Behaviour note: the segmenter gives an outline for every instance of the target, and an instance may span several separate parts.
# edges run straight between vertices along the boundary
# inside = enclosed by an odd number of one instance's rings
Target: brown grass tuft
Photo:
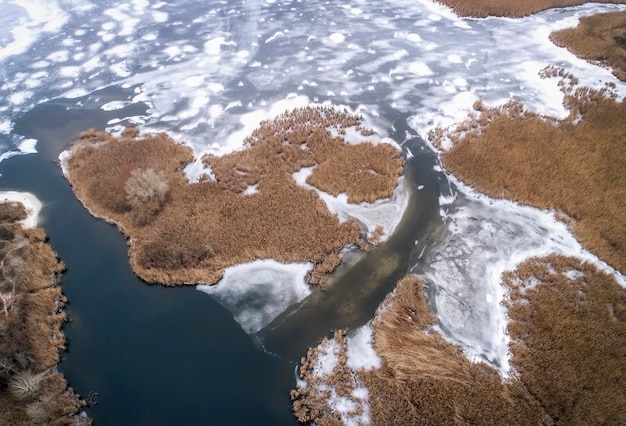
[[[619,12],[603,13],[581,18],[578,26],[554,32],[550,35],[550,39],[559,46],[564,47],[576,55],[583,58],[612,68],[614,75],[622,81],[626,81],[626,11]]]
[[[518,1],[496,0],[438,0],[438,2],[443,4],[452,8],[457,15],[461,16],[482,17],[492,16],[523,17],[546,9],[581,5],[589,1],[584,0],[530,0]],[[598,0],[597,3],[624,3],[624,0]]]
[[[618,102],[604,93],[586,89],[580,89],[566,97],[571,111],[570,117],[561,121],[545,118],[522,110],[520,103],[512,103],[500,109],[487,109],[452,132],[453,148],[442,154],[442,164],[462,181],[495,198],[509,198],[521,203],[556,211],[569,218],[568,222],[581,243],[622,272],[626,272],[626,173],[626,109],[626,101]]]
[[[347,193],[351,202],[369,201],[391,196],[402,170],[403,162],[398,151],[389,145],[365,143],[351,146],[337,135],[350,126],[361,132],[359,117],[329,108],[303,108],[262,123],[246,140],[246,149],[220,157],[206,156],[203,161],[214,173],[216,181],[187,182],[181,169],[193,159],[190,150],[162,134],[138,136],[134,133],[116,138],[106,133],[86,131],[71,149],[72,155],[68,163],[68,178],[76,194],[93,214],[114,221],[130,239],[131,264],[135,272],[146,281],[167,284],[204,282],[213,283],[220,279],[226,267],[259,259],[272,258],[285,263],[311,261],[317,265],[310,277],[311,283],[324,284],[324,275],[334,270],[340,260],[337,253],[343,246],[361,243],[363,232],[355,221],[339,222],[338,218],[330,213],[316,192],[297,185],[291,174],[305,167],[315,167],[309,183],[325,190]],[[165,201],[156,203],[156,208],[144,202],[129,202],[128,181],[151,169],[150,185],[141,184],[142,194],[146,188],[153,189],[154,182],[166,183],[168,189]],[[256,184],[257,192],[244,195],[244,189]],[[136,220],[138,212],[146,214],[149,220]],[[153,195],[149,202],[162,199]]]

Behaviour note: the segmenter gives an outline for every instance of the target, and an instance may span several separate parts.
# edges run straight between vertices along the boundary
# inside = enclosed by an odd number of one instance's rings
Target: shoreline
[[[32,194],[9,191],[0,193],[0,208],[2,215],[0,222],[0,236],[2,240],[0,270],[0,304],[2,308],[0,323],[4,335],[8,340],[0,339],[0,405],[5,407],[0,414],[0,421],[9,424],[47,424],[51,422],[61,424],[90,425],[92,420],[81,410],[86,404],[72,389],[63,375],[56,371],[60,358],[60,352],[66,348],[66,342],[62,327],[67,318],[63,308],[67,301],[60,288],[61,276],[65,268],[47,242],[47,237],[42,228],[35,228],[41,204]]]
[[[595,250],[575,230],[571,220],[581,220],[580,216],[558,205],[545,206],[519,199],[506,182],[502,193],[473,181],[467,182],[467,176],[458,171],[464,166],[480,168],[475,158],[463,153],[453,168],[445,158],[465,139],[478,139],[491,130],[489,126],[508,113],[511,122],[537,115],[523,110],[520,102],[519,111],[513,106],[488,109],[474,106],[478,114],[483,113],[489,120],[469,116],[468,122],[444,133],[431,132],[428,142],[439,155],[448,179],[470,204],[475,203],[515,214],[525,210],[542,219],[539,225],[552,239],[528,250],[509,250],[505,242],[501,248],[506,253],[489,278],[495,288],[496,304],[502,304],[498,338],[504,338],[507,364],[494,368],[492,361],[469,356],[467,342],[451,338],[450,331],[435,322],[432,311],[434,300],[427,304],[423,285],[446,278],[455,281],[468,271],[454,268],[441,276],[436,273],[425,274],[427,282],[416,286],[417,301],[408,302],[401,282],[380,306],[374,320],[373,351],[384,360],[382,367],[360,369],[346,367],[346,331],[336,333],[332,339],[325,338],[303,358],[296,390],[291,392],[295,414],[300,422],[385,424],[400,419],[403,423],[438,422],[462,419],[473,424],[493,424],[497,417],[501,423],[504,412],[513,416],[506,422],[510,424],[527,424],[531,411],[537,422],[549,423],[562,418],[570,422],[602,418],[609,422],[621,418],[625,408],[617,402],[609,403],[601,409],[593,408],[596,394],[608,395],[621,392],[626,384],[609,378],[622,360],[621,355],[603,352],[600,342],[588,343],[605,326],[615,327],[613,334],[620,336],[626,332],[622,322],[626,296],[626,278],[618,268],[610,265],[605,252]],[[610,103],[605,91],[586,88],[575,91],[575,77],[566,74],[563,83],[566,107],[571,121],[579,113],[574,125],[584,122],[593,107]],[[455,235],[465,229],[457,220],[478,220],[479,216],[465,205],[455,202],[457,195],[441,199],[441,216]],[[408,336],[392,338],[386,334],[402,335],[420,315],[430,316],[430,321],[422,321],[423,333],[432,341],[439,339],[442,355],[424,348],[424,342],[407,345]],[[575,375],[567,369],[592,372],[561,387],[559,377]],[[598,371],[577,364],[587,362],[575,353],[579,350],[587,351]],[[497,155],[513,156],[511,148],[498,151],[488,144],[491,148],[489,158],[498,165]],[[585,311],[584,323],[572,330],[566,321],[578,321],[577,308]],[[491,379],[481,379],[473,383],[471,369],[482,369]],[[456,399],[449,382],[460,384],[463,399]],[[508,409],[496,401],[486,402],[500,392],[504,396]],[[551,296],[559,287],[566,296],[566,303]],[[557,337],[546,331],[545,322],[562,331]],[[452,147],[442,148],[442,137],[453,138]],[[614,307],[609,315],[603,307],[606,297]],[[563,127],[569,124],[567,117],[561,120],[546,118]],[[517,134],[532,134],[535,140],[554,140],[521,130]],[[548,343],[562,339],[570,340],[554,349]],[[488,391],[497,382],[509,390]],[[487,176],[485,182],[500,183],[501,179]],[[585,294],[578,300],[567,293]],[[384,325],[389,314],[398,317]],[[468,370],[460,369],[456,363],[466,363]],[[341,404],[333,403],[338,397],[344,398]],[[619,191],[609,191],[619,200]],[[427,367],[420,371],[419,365],[424,362]],[[452,213],[446,205],[455,205]],[[385,331],[381,341],[381,326]],[[360,385],[366,389],[357,393]],[[548,361],[545,367],[536,366]],[[429,290],[428,297],[435,297]]]
[[[270,144],[274,144],[280,152],[284,151],[291,158],[308,154],[309,149],[308,145],[313,144],[310,148],[315,155],[322,155],[319,160],[301,159],[299,165],[292,166],[285,162],[291,170],[300,168],[304,166],[319,164],[313,169],[313,173],[309,178],[315,177],[328,169],[343,167],[344,163],[338,162],[332,163],[335,154],[328,156],[324,152],[324,144],[337,144],[341,137],[331,135],[328,129],[334,126],[338,129],[353,128],[360,132],[366,132],[360,127],[359,119],[346,113],[326,107],[318,108],[309,107],[282,114],[272,121],[263,121],[261,126],[248,138],[248,148],[219,157],[212,156],[204,157],[205,169],[210,171],[211,176],[206,176],[197,182],[189,182],[183,175],[179,175],[181,169],[195,162],[185,146],[164,140],[160,140],[161,135],[150,135],[139,137],[137,133],[122,135],[120,140],[128,147],[144,145],[151,143],[155,143],[163,148],[156,148],[152,150],[152,163],[155,170],[160,170],[158,155],[158,149],[170,150],[174,149],[179,151],[178,159],[170,160],[170,168],[163,177],[168,180],[167,186],[171,188],[160,205],[148,208],[155,209],[151,217],[147,217],[145,223],[133,223],[134,206],[130,208],[130,214],[127,206],[117,207],[123,213],[118,213],[101,204],[91,195],[87,195],[88,189],[73,175],[71,163],[79,156],[83,162],[89,162],[89,155],[103,152],[103,146],[111,146],[112,137],[103,133],[89,133],[81,143],[80,150],[75,146],[69,151],[65,151],[59,157],[64,174],[68,179],[81,202],[94,216],[102,218],[108,222],[113,223],[129,238],[131,264],[140,277],[149,282],[158,282],[169,285],[173,283],[184,284],[211,283],[216,282],[222,277],[223,268],[249,262],[255,259],[274,259],[281,263],[289,264],[294,262],[313,261],[315,265],[314,271],[306,278],[310,283],[324,285],[326,274],[334,269],[340,260],[337,253],[342,246],[354,244],[366,249],[366,238],[374,239],[387,236],[399,222],[398,218],[394,221],[383,223],[381,228],[371,229],[373,225],[379,226],[383,217],[380,212],[376,217],[376,210],[386,210],[393,209],[396,216],[401,217],[401,211],[406,208],[408,201],[406,191],[402,185],[403,180],[399,176],[401,171],[399,167],[402,162],[398,147],[387,143],[373,144],[365,143],[354,145],[343,142],[339,142],[336,149],[345,150],[364,153],[365,157],[357,161],[366,162],[359,165],[360,169],[352,170],[350,164],[345,164],[348,173],[358,173],[359,184],[351,184],[345,187],[348,191],[348,198],[355,196],[357,201],[370,198],[372,195],[362,191],[368,191],[368,185],[378,185],[370,187],[376,191],[375,198],[382,199],[372,204],[358,205],[341,198],[320,199],[318,194],[314,197],[319,201],[314,201],[313,194],[327,193],[320,190],[319,184],[325,185],[336,177],[324,177],[324,181],[320,180],[315,192],[297,178],[290,183],[292,176],[279,177],[276,173],[283,173],[272,170],[272,178],[265,177],[265,172],[259,173],[259,167],[263,167],[265,152],[274,148],[265,148]],[[211,214],[222,214],[218,211],[210,213],[216,209],[200,199],[202,191],[212,194],[211,198],[222,197],[217,203],[226,203],[219,206],[228,206],[235,202],[253,203],[255,209],[266,208],[268,201],[279,208],[275,214],[279,214],[283,217],[278,222],[283,222],[288,218],[289,224],[300,217],[304,221],[310,220],[306,217],[312,214],[316,217],[316,228],[314,240],[319,240],[321,230],[329,226],[335,227],[340,232],[335,234],[334,240],[339,237],[341,241],[327,241],[321,244],[326,249],[318,253],[319,249],[313,249],[310,241],[304,246],[306,255],[297,254],[299,250],[290,249],[284,254],[278,254],[283,249],[270,247],[274,238],[266,234],[260,238],[269,238],[270,246],[261,250],[255,247],[249,255],[245,253],[251,249],[244,248],[238,249],[235,263],[221,258],[221,248],[223,243],[214,242],[210,245],[217,247],[217,251],[213,252],[213,248],[209,248],[207,261],[199,258],[196,269],[185,268],[186,271],[158,267],[152,272],[144,266],[148,247],[146,243],[160,237],[152,231],[152,223],[167,227],[175,222],[177,208],[184,211],[196,209],[195,205],[202,205],[205,212]],[[308,143],[300,139],[299,116],[312,116],[304,122],[315,132],[307,136]],[[230,209],[226,220],[234,220],[231,215],[242,216],[238,226],[246,226],[245,212],[234,204],[230,207],[219,207]],[[205,235],[210,239],[214,240],[220,231],[212,224],[204,222],[201,226],[199,222],[187,225],[199,230],[204,228],[214,230]],[[288,137],[296,147],[301,144],[299,149],[293,150],[289,145],[285,146],[279,139],[283,137],[281,127],[295,129],[289,131]],[[280,200],[277,205],[271,192],[280,192],[286,190],[291,194],[292,200]],[[323,200],[325,205],[324,210],[320,210],[321,206],[315,208],[319,212],[302,210],[306,203],[314,202],[316,204]],[[315,118],[319,111],[324,111],[327,123],[319,122],[320,117]],[[230,238],[235,238],[242,231],[232,228]],[[354,219],[354,215],[367,228],[356,231],[360,227]],[[302,199],[302,206],[295,206],[293,196],[297,199]],[[374,215],[373,220],[366,215],[374,208]],[[341,214],[344,207],[336,208],[345,204],[349,212]],[[299,232],[309,232],[308,228],[300,226]],[[332,216],[327,219],[327,214],[339,213],[340,217]],[[229,192],[221,196],[219,190],[225,189]],[[254,241],[249,240],[246,244],[256,247]],[[248,232],[251,237],[255,232],[251,228]],[[85,149],[89,150],[90,154],[82,155]],[[111,177],[109,182],[113,183],[117,177]],[[362,167],[369,167],[371,174],[366,171]],[[95,138],[95,142],[89,142],[89,138]],[[394,187],[389,187],[392,178]],[[214,263],[219,265],[225,266],[208,266]],[[359,208],[366,214],[359,214]],[[197,234],[190,238],[200,238]],[[95,182],[87,185],[102,184]],[[328,207],[331,207],[330,212],[326,213]],[[283,213],[278,213],[281,209],[286,211]],[[84,178],[88,179],[87,175],[83,173]],[[221,224],[227,226],[228,221]],[[257,163],[251,162],[252,157]],[[385,190],[381,185],[387,185]],[[192,198],[191,193],[197,193]],[[296,243],[292,241],[288,246]],[[259,154],[250,154],[255,151]],[[146,170],[151,167],[145,166]],[[134,142],[136,137],[138,142]],[[264,250],[267,254],[263,255]]]

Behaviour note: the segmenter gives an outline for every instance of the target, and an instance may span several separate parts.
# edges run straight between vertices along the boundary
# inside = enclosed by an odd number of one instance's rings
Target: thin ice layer
[[[462,345],[470,358],[484,359],[498,367],[504,375],[509,372],[507,324],[506,312],[501,303],[505,297],[501,282],[502,272],[514,269],[519,263],[533,256],[543,256],[554,253],[577,257],[598,265],[601,269],[614,273],[622,286],[626,285],[625,278],[582,247],[562,222],[557,221],[552,213],[502,200],[494,200],[482,195],[477,195],[468,187],[456,182],[457,187],[461,190],[449,206],[443,206],[444,220],[447,229],[441,241],[424,257],[424,276],[432,284],[430,302],[437,315],[439,327],[443,335]]]
[[[215,285],[198,285],[197,289],[214,297],[224,306],[230,310],[234,318],[247,334],[256,333],[268,324],[290,306],[303,300],[311,291],[305,280],[306,275],[312,267],[310,263],[298,264],[282,264],[271,259],[257,261],[227,268],[222,279]]]

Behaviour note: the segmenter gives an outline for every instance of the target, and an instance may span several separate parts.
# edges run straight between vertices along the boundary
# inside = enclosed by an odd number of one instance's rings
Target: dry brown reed
[[[435,319],[429,312],[423,289],[424,282],[414,276],[408,276],[399,282],[394,292],[381,306],[378,319],[374,321],[374,348],[384,361],[380,369],[359,372],[359,377],[367,386],[370,392],[370,407],[373,424],[461,424],[484,425],[502,424],[519,425],[542,424],[548,420],[537,402],[516,382],[503,382],[495,369],[483,363],[472,363],[463,354],[459,347],[447,342],[436,332],[428,329]]]
[[[207,156],[202,160],[214,173],[215,181],[188,182],[181,169],[193,159],[191,150],[175,142],[164,134],[139,136],[135,129],[116,138],[106,133],[91,131],[84,133],[72,147],[68,168],[68,178],[77,196],[93,214],[114,221],[130,239],[130,260],[135,272],[146,281],[167,284],[218,282],[226,267],[259,259],[272,258],[284,263],[311,261],[317,265],[310,282],[323,284],[325,275],[339,264],[338,253],[343,246],[362,242],[363,232],[355,221],[340,222],[336,215],[331,214],[316,192],[298,185],[291,175],[302,168],[316,166],[309,182],[323,189],[330,188],[333,170],[336,175],[344,173],[343,185],[335,189],[347,193],[351,201],[357,202],[391,196],[404,166],[399,152],[386,144],[375,145],[367,143],[351,146],[338,136],[350,126],[364,133],[358,117],[329,108],[303,108],[262,123],[246,141],[245,149],[221,157]],[[161,174],[169,188],[167,201],[151,212],[150,221],[137,221],[125,193],[126,183],[136,169],[151,169]],[[243,191],[251,185],[257,185],[257,191],[248,195]]]
[[[46,236],[42,229],[24,229],[15,221],[23,219],[23,214],[6,214],[0,222],[0,424],[14,425],[21,424],[71,424],[75,421],[72,417],[84,404],[68,385],[63,375],[53,372],[52,368],[59,362],[59,351],[65,348],[65,338],[60,328],[67,319],[62,309],[66,300],[58,285],[64,267],[46,241]],[[7,211],[6,206],[0,205],[0,211]],[[14,210],[16,206],[10,205],[7,210]]]
[[[617,284],[614,278],[577,259],[551,255],[528,260],[503,276],[503,284],[508,288],[509,330],[511,342],[513,377],[503,381],[497,371],[484,363],[472,363],[463,354],[459,347],[447,342],[436,332],[428,328],[436,321],[429,312],[423,289],[424,283],[414,276],[405,277],[381,305],[373,324],[374,347],[383,360],[380,368],[353,372],[345,367],[345,331],[334,335],[339,360],[332,374],[321,378],[314,372],[329,343],[326,338],[317,348],[311,349],[302,361],[301,378],[307,381],[307,386],[292,393],[296,415],[301,422],[331,419],[328,424],[338,424],[339,417],[329,404],[329,390],[346,386],[347,391],[363,385],[368,388],[371,424],[502,425],[561,424],[566,425],[621,424],[626,416],[626,344],[626,291]]]
[[[511,300],[509,308],[512,362],[528,391],[537,398],[556,423],[565,425],[622,424],[626,418],[626,302],[626,291],[618,285],[613,277],[578,259],[552,255],[545,258],[530,259],[505,275],[503,282],[510,290]]]
[[[552,8],[575,6],[589,2],[586,0],[527,0],[521,1],[499,0],[436,0],[443,4],[452,8],[457,15],[462,16],[478,17],[497,16],[514,17],[514,18],[527,16],[537,12]],[[624,0],[598,0],[597,3],[624,3]]]
[[[355,408],[348,414],[352,416],[362,414],[362,408],[351,392],[358,386],[347,362],[347,342],[345,330],[336,330],[332,339],[324,338],[318,347],[310,348],[306,357],[302,358],[299,373],[300,379],[307,381],[307,386],[290,392],[293,403],[294,412],[300,423],[313,422],[317,425],[321,426],[342,425],[341,416],[330,404],[331,399],[339,397],[354,402]],[[326,375],[320,374],[316,370],[321,357],[336,357],[337,361],[332,371]]]
[[[495,198],[509,198],[521,203],[555,211],[568,218],[574,233],[582,244],[622,272],[626,272],[626,173],[626,108],[626,101],[618,102],[604,92],[582,88],[566,96],[566,104],[572,113],[564,120],[549,119],[530,112],[524,112],[521,104],[513,102],[501,108],[482,110],[448,134],[453,141],[453,148],[442,154],[442,165],[462,181]],[[431,137],[441,137],[446,132],[434,132]]]
[[[567,49],[576,55],[583,58],[612,68],[614,75],[622,81],[626,81],[626,11],[619,12],[603,13],[581,18],[579,24],[574,28],[564,29],[551,34],[550,39],[556,44]]]

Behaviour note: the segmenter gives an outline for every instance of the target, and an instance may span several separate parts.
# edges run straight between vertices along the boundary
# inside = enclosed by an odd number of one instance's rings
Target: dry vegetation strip
[[[245,149],[221,157],[207,156],[202,161],[212,169],[215,180],[206,179],[190,184],[181,170],[193,160],[192,151],[163,134],[139,136],[137,130],[129,129],[118,138],[102,132],[86,131],[71,149],[71,157],[68,161],[68,178],[78,198],[96,215],[115,222],[130,239],[131,263],[135,272],[146,281],[167,284],[204,282],[213,283],[220,279],[225,267],[271,257],[283,263],[313,261],[317,267],[309,277],[310,283],[323,284],[326,272],[331,272],[340,261],[339,250],[349,244],[364,245],[364,233],[355,221],[340,222],[327,208],[316,192],[297,185],[291,174],[305,167],[315,167],[308,181],[311,185],[334,194],[346,192],[350,202],[372,201],[392,196],[404,164],[398,151],[390,145],[365,142],[353,146],[345,142],[340,135],[352,127],[364,136],[371,133],[360,127],[360,118],[329,108],[303,108],[262,123],[245,142]]]
[[[621,80],[626,82],[626,11],[598,14],[581,18],[580,22],[577,27],[560,30],[551,34],[550,39],[556,44],[567,49],[579,57],[611,67],[615,76]]]
[[[447,169],[461,180],[492,197],[513,199],[518,202],[563,213],[571,218],[572,230],[582,244],[622,272],[626,271],[626,167],[626,101],[618,102],[600,92],[579,89],[574,95],[568,96],[567,102],[572,112],[569,118],[560,121],[552,120],[524,111],[519,103],[511,103],[499,109],[480,109],[477,114],[447,135],[453,139],[453,147],[442,155],[442,162]],[[432,134],[433,139],[443,136]]]
[[[59,363],[59,351],[65,348],[65,339],[60,329],[66,318],[61,309],[66,301],[58,285],[64,267],[46,242],[45,233],[40,229],[23,229],[17,221],[26,217],[22,206],[14,203],[1,203],[0,208],[0,425],[66,425],[91,424],[89,419],[74,415],[85,405],[67,384],[64,376],[51,370]]]
[[[381,306],[379,317],[374,323],[374,347],[383,360],[381,368],[354,372],[346,367],[345,332],[335,333],[336,350],[340,356],[332,372],[320,378],[319,360],[325,356],[323,348],[329,347],[328,340],[310,351],[302,362],[300,375],[309,385],[292,392],[295,413],[300,422],[314,421],[320,424],[340,424],[341,415],[328,404],[330,388],[347,397],[356,386],[366,386],[369,390],[371,424],[504,425],[556,424],[570,425],[621,424],[626,416],[626,313],[626,291],[615,282],[614,278],[577,259],[552,255],[545,258],[530,259],[504,276],[503,281],[510,290],[509,313],[511,320],[508,327],[511,338],[512,364],[517,373],[514,378],[503,381],[496,370],[483,363],[470,363],[458,347],[445,341],[438,333],[427,330],[434,320],[429,312],[421,280],[411,276],[402,280]]]
[[[452,8],[456,14],[460,16],[479,17],[495,16],[510,17],[514,18],[527,16],[531,14],[552,8],[575,6],[590,2],[586,0],[525,0],[521,1],[501,0],[438,0],[436,1]],[[597,0],[596,3],[624,3],[624,0]]]

